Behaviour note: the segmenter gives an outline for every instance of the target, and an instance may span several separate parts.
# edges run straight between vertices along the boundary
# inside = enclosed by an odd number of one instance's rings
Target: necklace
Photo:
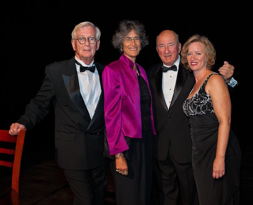
[[[135,63],[133,69],[133,71],[134,69],[139,77],[139,71]]]

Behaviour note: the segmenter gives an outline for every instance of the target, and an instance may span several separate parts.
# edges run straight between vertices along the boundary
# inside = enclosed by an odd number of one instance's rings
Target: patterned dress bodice
[[[214,74],[219,74],[214,72],[210,74],[201,86],[197,93],[190,98],[185,100],[183,104],[183,109],[184,113],[188,116],[201,115],[212,113],[214,113],[213,104],[210,95],[206,93],[205,88],[206,85],[209,78]]]

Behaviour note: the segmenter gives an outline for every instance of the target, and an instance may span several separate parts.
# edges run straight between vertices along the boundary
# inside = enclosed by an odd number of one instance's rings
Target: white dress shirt
[[[99,76],[97,69],[95,67],[95,72],[93,73],[89,71],[81,72],[80,71],[80,67],[77,63],[76,65],[76,68],[78,76],[80,91],[81,94],[89,113],[91,118],[93,117],[98,102],[101,94],[101,87],[100,83]],[[90,67],[91,66],[93,65],[94,61],[92,61],[90,65],[87,65],[80,60],[76,58],[75,58],[81,65]]]
[[[180,56],[179,56],[177,60],[177,61],[173,64],[177,66],[177,71],[173,71],[169,70],[167,72],[163,72],[162,81],[162,87],[163,93],[166,103],[168,109],[169,109],[174,92],[175,84],[176,84],[177,76],[179,68]],[[162,66],[169,67],[165,65],[164,65]]]

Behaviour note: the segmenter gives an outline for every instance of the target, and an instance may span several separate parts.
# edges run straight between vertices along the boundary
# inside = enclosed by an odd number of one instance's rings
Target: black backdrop
[[[235,89],[235,93],[232,99],[233,106],[232,127],[237,135],[243,149],[252,146],[250,132],[252,112],[248,103],[250,94],[249,89],[252,85],[250,71],[243,72],[246,67],[246,60],[252,65],[246,57],[248,44],[247,35],[249,35],[249,29],[247,25],[251,21],[247,12],[248,5],[242,4],[227,4],[223,6],[218,3],[200,3],[196,1],[188,3],[181,2],[173,3],[169,1],[156,1],[151,4],[145,3],[140,4],[136,1],[109,3],[90,2],[74,0],[70,1],[58,1],[52,0],[38,1],[12,1],[2,8],[1,16],[1,34],[2,38],[1,55],[1,104],[0,108],[1,116],[0,129],[9,129],[10,124],[18,119],[24,112],[26,105],[39,89],[43,79],[45,66],[50,63],[71,58],[74,54],[70,42],[72,29],[77,24],[83,21],[91,21],[99,27],[102,33],[100,48],[96,55],[96,60],[104,65],[118,58],[120,54],[111,46],[111,39],[121,19],[135,19],[144,23],[151,43],[143,49],[138,57],[137,61],[145,68],[160,61],[155,49],[155,39],[159,32],[165,29],[171,29],[178,33],[181,43],[185,42],[187,38],[196,33],[207,36],[213,43],[217,51],[216,70],[222,65],[225,59],[235,67],[234,77],[240,82],[239,87]],[[29,162],[39,158],[52,157],[54,150],[54,129],[53,111],[42,122],[27,133],[24,156]]]

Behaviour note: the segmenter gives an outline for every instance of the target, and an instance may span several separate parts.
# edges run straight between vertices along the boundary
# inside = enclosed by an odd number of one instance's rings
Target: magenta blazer
[[[102,75],[102,79],[104,91],[104,103],[105,121],[108,143],[111,156],[129,149],[129,148],[125,139],[125,136],[132,138],[142,138],[141,112],[140,105],[140,94],[138,78],[136,72],[132,69],[134,65],[132,61],[123,54],[119,59],[111,63],[105,67]],[[139,64],[135,64],[139,67],[140,74],[146,82],[148,86],[150,93],[151,97],[152,97],[147,76],[145,70]],[[153,117],[152,102],[152,98],[151,99],[151,114],[152,132],[155,136],[154,120]]]

